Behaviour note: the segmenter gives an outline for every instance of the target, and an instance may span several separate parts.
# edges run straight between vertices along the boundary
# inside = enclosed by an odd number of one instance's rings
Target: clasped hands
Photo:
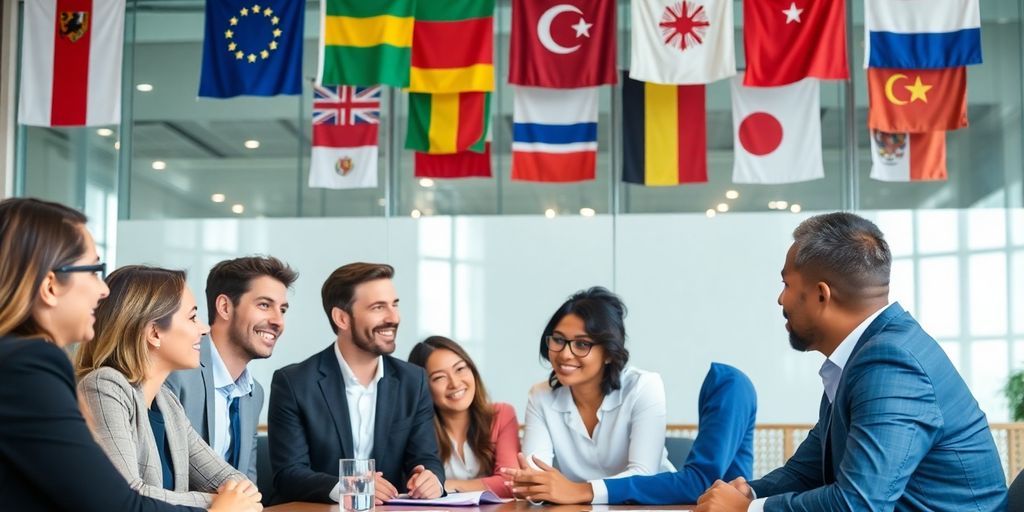
[[[743,477],[738,477],[728,483],[721,480],[716,480],[713,485],[700,496],[694,512],[743,512],[747,511],[754,497],[752,489]]]
[[[416,465],[406,485],[409,497],[415,499],[432,499],[441,497],[442,489],[439,479],[429,470],[422,465]],[[383,505],[386,501],[397,498],[399,493],[393,484],[384,478],[382,472],[376,472],[375,479],[375,505]]]

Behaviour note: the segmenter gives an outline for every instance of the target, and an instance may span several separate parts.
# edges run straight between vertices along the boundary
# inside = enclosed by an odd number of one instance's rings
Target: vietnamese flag
[[[493,53],[493,22],[494,0],[418,0],[413,33],[409,90],[413,92],[444,93],[471,91],[492,91],[494,87]]]
[[[888,133],[877,130],[871,130],[872,167],[870,176],[874,180],[896,182],[925,181],[945,181],[948,177],[946,159],[946,149],[945,132],[909,133]]]
[[[616,2],[612,0],[512,0],[512,15],[509,84],[555,88],[580,88],[617,83],[616,58]]]
[[[744,86],[778,86],[793,83],[807,77],[829,80],[847,80],[849,76],[846,53],[845,0],[759,0],[744,2],[744,43],[747,65]]]
[[[869,128],[893,133],[902,132],[918,133],[954,130],[968,126],[967,109],[966,72],[963,67],[936,70],[868,68],[869,115],[868,122]]]

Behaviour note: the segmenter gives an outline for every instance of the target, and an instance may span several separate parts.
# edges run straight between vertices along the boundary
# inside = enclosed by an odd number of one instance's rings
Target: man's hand
[[[543,501],[560,504],[579,504],[590,503],[593,499],[593,491],[590,484],[586,482],[579,483],[571,481],[557,470],[536,457],[532,460],[540,470],[536,470],[531,468],[524,455],[521,452],[518,456],[519,468],[502,468],[502,472],[506,479],[506,485],[510,486],[515,496],[525,498],[532,502]]]
[[[745,494],[738,486],[744,486],[746,491],[751,490],[745,481],[741,482],[737,479],[728,484],[718,479],[699,499],[695,512],[746,512],[752,500],[752,494]]]
[[[752,501],[754,498],[754,494],[752,489],[745,479],[745,478],[741,476],[736,478],[729,482],[729,485],[737,489],[738,491]]]
[[[399,494],[396,488],[388,481],[384,478],[382,472],[376,472],[375,479],[375,505],[383,505],[386,501],[397,498]]]
[[[422,465],[418,465],[413,469],[413,473],[407,483],[407,487],[410,498],[417,499],[430,499],[439,498],[443,494],[441,484],[437,476],[427,469]]]

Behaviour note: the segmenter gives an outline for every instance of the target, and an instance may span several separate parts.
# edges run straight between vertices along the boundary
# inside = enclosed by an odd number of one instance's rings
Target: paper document
[[[450,493],[446,496],[434,499],[415,499],[409,498],[408,494],[400,494],[398,498],[386,501],[386,505],[420,505],[429,506],[434,505],[457,506],[477,506],[481,504],[491,504],[504,503],[512,501],[511,499],[503,499],[489,491],[476,491],[472,492],[464,492]]]

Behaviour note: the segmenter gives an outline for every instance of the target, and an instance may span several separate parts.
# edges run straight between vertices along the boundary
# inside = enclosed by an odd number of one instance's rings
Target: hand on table
[[[375,477],[375,505],[383,505],[386,501],[397,498],[399,494],[396,488],[388,481],[384,478],[382,472],[376,472]]]
[[[432,499],[441,497],[443,493],[442,487],[438,477],[422,465],[418,465],[413,469],[413,473],[407,484],[408,493],[411,499]]]
[[[531,458],[539,470],[531,468],[525,456],[521,453],[517,455],[520,468],[502,468],[502,473],[506,478],[506,485],[510,486],[514,496],[527,499],[532,502],[541,501],[560,504],[575,504],[590,503],[593,499],[593,491],[590,484],[586,482],[572,482],[556,469],[536,457]]]
[[[744,512],[748,509],[753,497],[751,489],[744,479],[740,477],[729,483],[719,480],[699,498],[695,512]]]
[[[209,508],[209,512],[259,512],[263,510],[261,502],[262,496],[254,484],[247,480],[230,480],[221,485]]]

